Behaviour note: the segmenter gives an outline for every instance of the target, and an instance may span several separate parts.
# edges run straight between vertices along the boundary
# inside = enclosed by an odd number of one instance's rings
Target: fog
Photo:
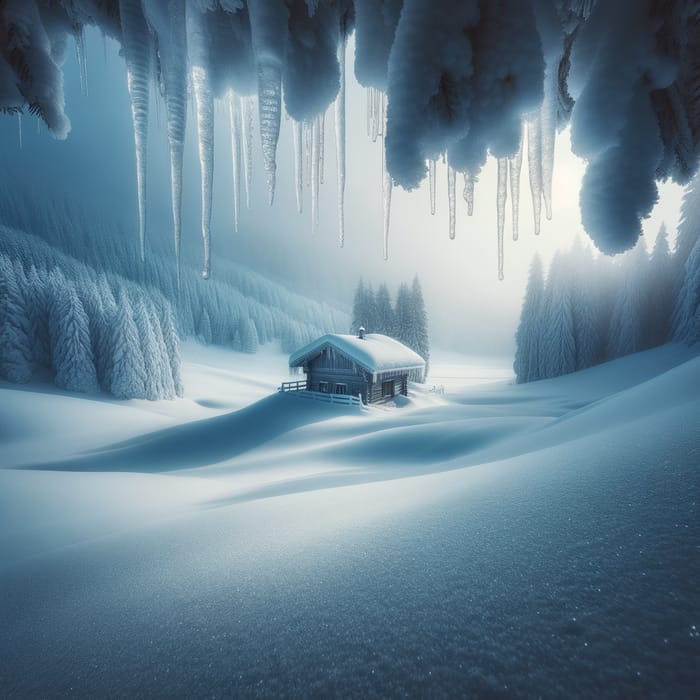
[[[283,121],[278,151],[277,190],[273,207],[269,208],[257,130],[251,209],[240,212],[240,232],[233,232],[232,183],[228,112],[221,103],[216,109],[215,178],[212,230],[212,276],[216,276],[217,257],[228,256],[301,292],[348,308],[359,277],[375,286],[386,281],[392,291],[418,273],[424,290],[433,345],[483,355],[510,356],[529,264],[535,252],[539,252],[546,266],[557,248],[567,248],[578,234],[587,241],[581,225],[578,198],[584,163],[570,153],[567,131],[560,135],[556,150],[552,221],[543,220],[541,236],[534,237],[526,161],[521,178],[520,241],[511,241],[510,200],[506,213],[505,280],[499,282],[497,274],[496,213],[496,166],[490,158],[477,183],[474,216],[469,219],[461,196],[462,182],[458,175],[456,240],[448,239],[447,168],[438,164],[437,214],[430,216],[427,178],[418,190],[410,192],[394,187],[388,262],[382,256],[381,138],[373,144],[366,134],[366,98],[352,72],[354,43],[348,45],[346,224],[345,247],[338,246],[338,234],[333,111],[327,111],[325,125],[325,174],[320,196],[320,224],[312,233],[309,188],[305,188],[304,213],[296,211],[291,121]],[[55,141],[33,117],[23,117],[21,149],[17,117],[0,118],[0,173],[5,185],[43,199],[79,201],[92,220],[113,219],[124,225],[124,246],[138,246],[134,147],[125,69],[118,45],[94,30],[87,31],[89,95],[81,95],[77,64],[72,52],[65,67],[67,109],[73,128],[66,141]],[[147,235],[152,239],[171,236],[170,191],[163,104],[153,104],[149,134]],[[183,203],[183,263],[201,267],[199,167],[194,112],[189,108]],[[683,189],[673,184],[660,185],[660,200],[644,227],[645,243],[650,246],[661,223],[666,222],[673,241]]]

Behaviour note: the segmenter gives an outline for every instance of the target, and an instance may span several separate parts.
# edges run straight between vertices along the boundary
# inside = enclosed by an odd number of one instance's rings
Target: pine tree
[[[645,345],[644,326],[644,316],[648,302],[646,295],[644,282],[648,271],[648,258],[641,239],[636,247],[624,255],[621,270],[622,278],[620,282],[614,304],[611,318],[608,345],[608,359],[613,359],[644,350]]]
[[[206,307],[202,309],[198,326],[198,339],[203,343],[207,345],[211,345],[213,337],[210,317]]]
[[[44,274],[40,274],[32,264],[28,277],[28,297],[32,299],[29,305],[30,327],[30,344],[32,351],[33,366],[50,370],[51,364],[48,321],[49,309],[47,282]]]
[[[160,364],[163,358],[159,358],[155,337],[150,318],[144,300],[139,298],[133,300],[132,305],[134,312],[134,320],[139,336],[141,350],[144,362],[145,374],[144,386],[146,398],[151,401],[161,398]]]
[[[645,314],[644,347],[656,347],[669,341],[671,334],[671,318],[673,313],[674,293],[674,277],[675,267],[671,258],[667,235],[666,227],[662,224],[658,234],[650,260],[649,274],[646,280],[646,298],[649,304]]]
[[[170,304],[164,299],[158,308],[158,313],[163,337],[169,360],[169,364],[176,396],[180,397],[184,396],[184,387],[181,375],[181,360],[179,350],[179,338],[175,326],[174,318]]]
[[[412,328],[413,318],[411,293],[408,286],[403,282],[399,287],[396,299],[395,312],[396,333],[395,338],[408,346],[411,341]]]
[[[148,311],[150,323],[152,328],[155,342],[156,354],[158,358],[158,393],[160,398],[168,399],[172,399],[176,397],[173,375],[171,370],[170,359],[156,309],[153,305],[149,305]]]
[[[516,350],[514,364],[514,369],[517,383],[523,383],[536,380],[541,378],[539,368],[540,359],[539,355],[543,332],[541,321],[544,290],[544,285],[542,265],[540,257],[537,253],[531,262],[527,287],[521,311],[519,326],[516,332]]]
[[[241,351],[248,353],[253,353],[257,352],[259,346],[258,333],[254,322],[249,316],[241,320],[240,328],[241,342]]]
[[[67,390],[86,393],[96,391],[98,385],[89,332],[88,319],[74,285],[66,281],[63,286],[57,289],[49,314],[49,328],[53,369],[55,374],[54,383],[59,387]]]
[[[542,329],[544,334],[542,349],[542,376],[546,378],[560,376],[576,370],[576,347],[574,333],[574,322],[571,290],[569,286],[569,275],[562,253],[556,253],[552,261],[545,289]]]
[[[112,327],[112,363],[110,391],[116,398],[124,399],[137,398],[146,398],[146,381],[144,359],[139,344],[139,333],[135,324],[131,304],[126,293],[122,291],[119,295],[119,300]]]
[[[599,297],[599,291],[593,283],[594,275],[593,257],[589,248],[584,246],[577,237],[565,263],[569,271],[569,284],[571,296],[576,354],[575,367],[578,370],[590,367],[598,362],[601,354],[601,343],[600,330],[597,317],[600,312]]]
[[[700,238],[698,238],[685,264],[683,282],[679,294],[674,316],[674,340],[691,345],[700,342]]]
[[[100,316],[98,322],[95,326],[96,336],[96,345],[95,362],[98,380],[102,389],[109,392],[111,388],[113,352],[112,338],[113,334],[113,327],[116,322],[117,312],[117,306],[114,296],[105,276],[101,275],[97,281],[97,294],[99,298],[99,304]]]
[[[31,328],[24,297],[19,289],[13,264],[6,256],[0,254],[0,377],[15,383],[26,383],[31,379],[32,369]]]
[[[377,324],[376,332],[384,334],[394,338],[395,335],[395,328],[394,311],[392,307],[390,295],[386,284],[381,284],[375,296]]]
[[[416,375],[416,380],[423,382],[427,376],[429,367],[430,350],[427,323],[427,315],[421,288],[418,276],[415,276],[413,281],[411,290],[412,322],[412,334],[410,347],[426,361],[425,369],[421,376]]]

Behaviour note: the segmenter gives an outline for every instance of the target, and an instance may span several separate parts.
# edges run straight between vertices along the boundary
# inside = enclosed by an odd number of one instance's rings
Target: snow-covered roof
[[[326,346],[332,346],[345,355],[362,368],[373,374],[389,371],[408,370],[425,367],[425,360],[401,342],[382,334],[366,334],[362,339],[354,335],[342,334],[326,334],[296,351],[290,355],[289,362],[290,367],[300,366],[307,360],[311,359],[321,353]]]

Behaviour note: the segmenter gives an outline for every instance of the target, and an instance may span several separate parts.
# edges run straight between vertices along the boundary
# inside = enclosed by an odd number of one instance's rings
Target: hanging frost
[[[211,262],[210,241],[210,232],[212,208],[213,171],[214,155],[213,147],[214,133],[214,108],[212,87],[210,82],[209,49],[210,39],[206,31],[205,12],[197,9],[194,5],[187,5],[187,36],[189,57],[192,65],[191,72],[192,87],[196,109],[198,144],[201,180],[201,227],[204,257],[202,275],[205,279],[209,279]]]
[[[505,213],[505,208],[507,196],[508,162],[508,158],[498,158],[497,205],[497,226],[498,248],[498,274],[499,280],[503,280],[503,256]]]
[[[303,122],[304,140],[304,155],[306,178],[306,186],[311,187],[311,173],[312,151],[313,129],[313,120],[306,120]]]
[[[293,121],[293,128],[294,163],[295,167],[295,182],[296,200],[298,213],[302,213],[303,207],[303,157],[302,152],[303,126],[301,122]]]
[[[198,147],[201,175],[201,227],[204,250],[204,258],[202,276],[208,280],[210,273],[210,230],[212,207],[214,115],[213,97],[206,69],[201,66],[192,66],[192,79],[194,96],[196,105],[198,140]]]
[[[556,134],[558,87],[556,83],[556,67],[546,71],[544,86],[544,99],[540,111],[541,164],[542,190],[545,207],[545,214],[548,221],[552,219],[552,190],[554,155]],[[554,76],[550,75],[550,70],[554,72]]]
[[[464,172],[464,184],[463,197],[467,205],[467,210],[468,216],[473,216],[475,182],[476,178],[467,172]]]
[[[436,205],[436,167],[437,163],[435,158],[428,161],[429,181],[430,203],[430,211],[431,215],[435,215]]]
[[[448,165],[448,189],[449,211],[449,238],[453,240],[455,239],[456,214],[456,173],[454,168]]]
[[[288,9],[284,0],[249,0],[248,5],[251,30],[251,38],[257,73],[259,126],[263,157],[263,164],[267,176],[268,190],[268,200],[271,205],[274,199],[276,175],[276,150],[279,136],[281,119],[282,69],[285,61],[288,26]]]
[[[23,146],[22,129],[22,114],[21,112],[17,112],[18,120],[18,133],[19,149],[21,150]]]
[[[540,115],[536,114],[527,121],[528,139],[528,164],[529,180],[533,206],[535,235],[539,235],[540,231],[542,194],[542,174],[541,161],[542,155],[540,125]]]
[[[318,116],[319,122],[319,175],[320,183],[323,184],[324,180],[324,160],[325,138],[325,111]]]
[[[181,216],[182,206],[183,172],[183,157],[187,115],[187,58],[185,4],[185,0],[168,0],[167,3],[148,2],[143,5],[148,23],[158,37],[158,54],[162,89],[165,100],[170,167],[171,201],[178,287],[180,282]]]
[[[339,233],[339,243],[342,248],[344,244],[344,211],[345,169],[345,73],[346,39],[344,32],[338,47],[338,58],[340,70],[340,83],[338,95],[335,102],[335,129],[336,151],[337,183]]]
[[[147,140],[149,97],[149,87],[151,54],[150,37],[147,24],[142,12],[140,0],[120,0],[120,12],[122,28],[122,42],[127,68],[128,89],[131,102],[136,157],[139,237],[141,262],[145,260],[146,192]]]
[[[319,221],[319,197],[320,175],[320,117],[313,118],[312,129],[311,187],[312,221],[312,232],[316,232]]]
[[[274,200],[276,177],[276,149],[279,135],[281,112],[281,69],[277,64],[263,64],[258,67],[258,93],[259,125],[263,156],[263,165],[267,174],[268,196],[268,202],[271,206]]]
[[[231,139],[232,159],[233,191],[234,227],[236,233],[239,229],[240,191],[241,159],[241,115],[240,100],[238,96],[231,90],[228,95],[229,107],[229,115]]]
[[[389,238],[391,207],[391,201],[393,185],[391,176],[386,166],[386,152],[384,139],[382,138],[381,146],[382,156],[382,181],[383,203],[383,254],[384,260],[388,260],[389,252]],[[384,125],[386,122],[386,98],[384,94],[377,91],[381,96],[380,104],[381,120]]]
[[[87,61],[85,45],[84,33],[82,26],[77,32],[75,36],[75,40],[76,56],[79,68],[81,94],[87,97],[88,93],[87,66]]]
[[[246,208],[250,209],[250,199],[252,188],[252,165],[254,117],[254,97],[247,97],[242,99],[242,132],[243,154],[243,167],[245,174],[244,180],[245,186]]]
[[[520,189],[520,179],[522,163],[524,134],[523,133],[518,150],[515,155],[508,159],[508,163],[511,195],[512,219],[512,233],[514,242],[518,240],[519,207]]]

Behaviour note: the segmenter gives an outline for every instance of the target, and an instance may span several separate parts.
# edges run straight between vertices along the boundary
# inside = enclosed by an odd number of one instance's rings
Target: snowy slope
[[[2,386],[3,466],[31,462],[35,469],[0,469],[0,585],[3,589],[0,685],[9,697],[67,693],[171,696],[178,695],[348,695],[691,696],[700,680],[696,662],[700,646],[699,539],[700,359],[679,346],[664,347],[558,379],[530,384],[445,382],[446,394],[416,393],[405,405],[367,410],[312,405],[288,396],[265,396],[286,356],[254,357],[261,380],[258,396],[239,354],[208,355],[212,377],[172,416],[143,409],[146,402],[105,403],[93,424],[121,410],[134,418],[109,427],[110,434],[66,436],[58,454],[18,460],[19,444],[45,432],[57,445],[66,425],[44,413],[41,425],[19,412],[9,424],[7,385]],[[70,406],[67,397],[53,396],[78,425],[86,426],[96,405]],[[221,408],[237,387],[254,401],[229,412]],[[21,398],[38,406],[48,397],[28,390]],[[436,376],[455,376],[454,368],[436,365]],[[204,366],[186,362],[184,371],[205,374]]]

